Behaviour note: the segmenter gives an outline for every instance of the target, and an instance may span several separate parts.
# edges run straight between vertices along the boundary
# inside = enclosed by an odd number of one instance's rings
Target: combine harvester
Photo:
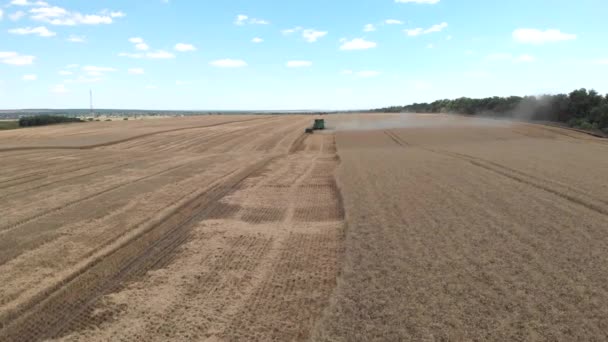
[[[323,119],[315,119],[313,126],[309,128],[306,128],[305,132],[310,134],[314,133],[315,130],[324,130],[325,128],[325,120]]]

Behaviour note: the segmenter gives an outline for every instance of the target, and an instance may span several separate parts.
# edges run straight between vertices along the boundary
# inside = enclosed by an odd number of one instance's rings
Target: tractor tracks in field
[[[385,130],[384,133],[399,146],[404,147],[408,146],[408,143],[399,138],[397,135],[392,132],[388,130]]]
[[[1,194],[0,200],[13,195],[36,190],[68,181],[72,181],[79,179],[114,170],[129,166],[134,164],[137,162],[125,162],[117,164],[111,161],[105,163],[81,167],[74,169],[65,171],[66,173],[73,172],[79,172],[88,169],[93,169],[93,171],[89,171],[83,174],[73,175],[63,178],[57,179],[28,188],[11,192]],[[28,180],[10,185],[5,187],[0,187],[1,190],[36,181],[41,179],[36,179],[34,180]],[[111,165],[110,167],[98,169],[100,168],[98,167]]]
[[[181,151],[191,151],[192,147],[209,145],[212,142],[220,141],[216,145],[220,145],[225,141],[229,140],[232,135],[251,130],[253,127],[244,127],[222,132],[214,132],[205,137],[187,135],[177,138],[173,136],[169,136],[170,139],[162,140],[154,136],[143,136],[109,145],[99,147],[102,148],[108,148],[109,150],[134,151],[174,152],[178,150]],[[213,127],[217,127],[218,125],[212,126],[205,126],[201,128]],[[163,133],[171,133],[175,131],[164,131]],[[240,120],[236,123],[242,123]],[[180,146],[182,144],[185,146]]]
[[[138,135],[118,140],[97,144],[81,146],[28,146],[20,147],[0,148],[0,153],[5,152],[40,150],[87,150],[115,145],[127,142],[134,140],[167,133],[189,130],[214,127],[238,123],[260,120],[270,120],[279,118],[260,117],[260,118],[245,119],[198,126],[177,128],[173,129],[153,132]]]
[[[414,147],[445,156],[458,159],[469,163],[475,166],[498,175],[552,194],[568,201],[605,216],[608,216],[608,201],[593,197],[580,190],[571,187],[551,179],[544,179],[530,174],[495,162],[465,154],[416,145]],[[386,129],[385,134],[402,147],[411,146],[395,133]]]
[[[570,127],[551,122],[526,122],[525,125],[540,127],[553,133],[570,138],[576,140],[581,140],[581,137],[567,133],[573,132],[586,135],[588,139],[583,139],[587,142],[592,142],[604,145],[608,144],[607,136],[596,132]],[[594,138],[600,138],[598,139],[592,139]]]
[[[76,167],[64,169],[56,168],[46,168],[45,170],[25,175],[23,175],[10,179],[0,181],[0,190],[6,189],[28,183],[34,182],[39,180],[43,178],[47,178],[53,175],[58,171],[64,173],[77,172],[89,168],[93,168],[102,166],[110,164],[114,164],[110,161],[101,163],[91,164],[87,162],[84,166],[80,165],[76,165]]]
[[[193,224],[199,221],[215,209],[219,200],[237,189],[243,181],[268,165],[275,157],[270,156],[243,169],[228,174],[209,188],[189,199],[159,221],[147,227],[125,241],[92,260],[60,283],[40,294],[18,308],[0,316],[0,340],[21,341],[36,341],[59,336],[66,332],[66,327],[80,320],[87,321],[85,313],[102,296],[115,290],[132,276],[144,273],[168,261],[173,251],[188,239],[189,231]]]
[[[65,160],[58,160],[47,161],[42,170],[39,164],[33,162],[27,158],[23,158],[23,162],[11,162],[6,164],[12,167],[1,170],[7,175],[11,175],[2,178],[0,181],[0,187],[5,188],[4,184],[17,181],[28,178],[44,175],[53,174],[59,170],[63,172],[62,167],[65,168]],[[75,161],[70,167],[78,167],[91,162],[91,160],[85,159],[83,160]],[[64,155],[61,157],[71,157],[77,155],[77,153]],[[34,154],[42,155],[40,151],[35,151]],[[77,170],[69,170],[73,172]],[[18,173],[18,177],[14,175]]]
[[[138,183],[157,176],[163,175],[187,166],[192,162],[185,163],[155,172],[146,176],[124,182],[114,185],[99,192],[94,193],[63,204],[57,207],[51,208],[29,217],[0,228],[0,234],[10,230],[18,228],[18,227],[55,212],[60,211],[86,201],[88,201],[110,192],[114,191],[123,187]]]
[[[517,170],[512,169],[503,165],[482,159],[456,153],[444,151],[438,152],[434,152],[447,155],[467,161],[471,164],[491,172],[550,193],[603,215],[608,217],[608,209],[606,209],[608,202],[588,195],[581,191],[559,184],[552,180],[539,178]]]
[[[291,146],[289,150],[289,154],[293,154],[299,151],[303,150],[304,144],[305,141],[308,135],[308,133],[303,133],[299,136],[298,136]]]

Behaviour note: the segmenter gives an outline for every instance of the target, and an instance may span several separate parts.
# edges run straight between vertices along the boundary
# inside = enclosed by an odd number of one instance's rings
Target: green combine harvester
[[[308,128],[306,128],[305,132],[308,133],[313,133],[315,129],[316,130],[324,130],[325,128],[325,120],[323,119],[315,119],[313,126],[314,127]]]

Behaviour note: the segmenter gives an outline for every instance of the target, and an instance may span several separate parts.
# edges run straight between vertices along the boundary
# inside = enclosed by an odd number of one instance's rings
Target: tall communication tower
[[[90,115],[93,116],[94,116],[93,101],[93,93],[91,88],[90,91]]]

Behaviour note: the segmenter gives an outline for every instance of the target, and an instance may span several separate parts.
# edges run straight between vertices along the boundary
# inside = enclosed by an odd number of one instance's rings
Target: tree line
[[[80,118],[63,116],[55,115],[37,115],[35,116],[31,116],[23,117],[19,119],[19,126],[24,127],[41,126],[54,124],[76,122],[84,122]]]
[[[402,113],[451,113],[482,116],[501,118],[510,118],[539,121],[549,121],[563,123],[573,127],[590,130],[601,130],[608,135],[608,95],[602,96],[595,91],[582,88],[566,94],[521,97],[517,96],[503,97],[495,97],[476,99],[464,97],[451,100],[447,99],[435,101],[431,103],[416,103],[404,106],[395,106],[373,110],[377,112]]]

